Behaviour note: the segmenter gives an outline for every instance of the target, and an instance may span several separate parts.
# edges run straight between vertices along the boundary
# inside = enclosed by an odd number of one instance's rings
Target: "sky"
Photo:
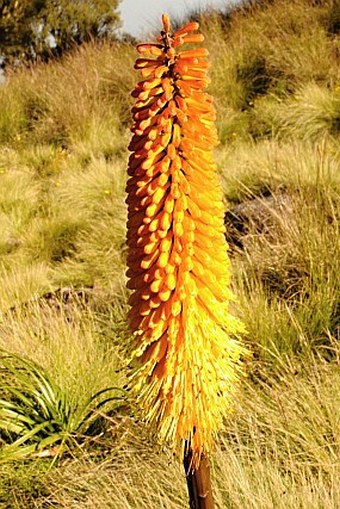
[[[220,8],[227,7],[238,1],[236,0],[122,0],[119,7],[123,24],[122,30],[137,37],[142,37],[153,31],[158,30],[161,22],[161,14],[167,12],[170,16],[173,15],[176,19],[184,17],[186,13],[190,12],[198,8],[204,8],[211,7]]]

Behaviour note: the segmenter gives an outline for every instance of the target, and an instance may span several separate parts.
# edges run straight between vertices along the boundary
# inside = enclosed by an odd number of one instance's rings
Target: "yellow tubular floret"
[[[151,424],[163,439],[182,455],[189,446],[193,454],[193,463],[197,468],[202,454],[210,451],[213,436],[221,425],[223,416],[230,411],[234,394],[243,373],[242,360],[247,352],[237,338],[244,328],[240,322],[229,314],[228,304],[233,298],[228,289],[230,266],[224,234],[222,192],[218,182],[212,150],[218,142],[214,122],[216,116],[212,99],[204,90],[208,84],[208,51],[204,48],[187,48],[185,44],[201,43],[205,38],[197,32],[199,24],[193,21],[171,34],[169,15],[163,14],[163,29],[157,43],[138,44],[137,50],[141,54],[134,67],[140,70],[143,78],[132,93],[136,101],[132,111],[134,121],[128,172],[130,176],[127,186],[128,222],[128,287],[133,291],[130,297],[130,325],[135,334],[134,367],[130,385],[144,413],[145,420]]]

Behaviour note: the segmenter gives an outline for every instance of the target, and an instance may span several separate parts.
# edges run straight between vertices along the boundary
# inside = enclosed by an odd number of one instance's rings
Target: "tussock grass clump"
[[[122,402],[123,398],[121,391],[114,387],[106,387],[95,393],[91,393],[84,401],[72,401],[72,396],[60,388],[49,374],[38,364],[30,360],[9,352],[1,352],[1,369],[0,373],[1,381],[0,404],[0,437],[2,444],[0,456],[0,463],[32,457],[52,456],[56,457],[66,451],[91,432],[106,407],[106,411],[115,407],[118,401]]]
[[[24,303],[33,298],[43,294],[52,289],[51,280],[51,268],[45,263],[37,262],[28,264],[27,261],[19,256],[6,257],[5,263],[1,267],[1,278],[2,290],[0,299],[1,311],[0,316],[10,308],[17,305]]]
[[[232,246],[235,241],[234,266],[238,277],[237,290],[243,311],[243,318],[256,351],[260,349],[262,355],[276,363],[277,352],[295,353],[308,350],[313,345],[323,345],[327,348],[338,336],[338,317],[340,289],[338,276],[340,269],[339,263],[340,233],[339,227],[340,205],[339,157],[333,141],[324,139],[316,145],[299,141],[291,145],[274,142],[262,142],[250,149],[240,145],[237,150],[224,152],[226,159],[221,159],[227,199],[242,204],[235,207],[227,217],[234,218],[234,222],[228,223]],[[232,224],[236,227],[236,238],[232,233]]]
[[[76,50],[72,55],[67,55],[60,61],[32,68],[32,71],[20,70],[8,76],[8,80],[1,94],[2,108],[0,118],[0,125],[5,126],[1,131],[1,138],[4,142],[18,140],[18,134],[23,142],[41,142],[64,146],[68,146],[71,138],[80,137],[90,129],[94,119],[100,124],[103,120],[112,121],[112,118],[119,118],[118,126],[122,116],[129,110],[129,90],[132,86],[132,73],[128,63],[132,61],[132,47],[124,44],[104,43],[100,45],[89,44]],[[122,63],[126,71],[122,79]]]
[[[263,130],[263,108],[258,113],[258,103],[262,103],[264,97],[266,106],[279,102],[278,109],[282,110],[281,103],[311,83],[316,83],[325,97],[338,85],[340,78],[338,60],[339,43],[337,38],[326,29],[325,20],[328,16],[333,20],[334,2],[311,3],[307,0],[295,0],[288,2],[275,0],[275,2],[255,2],[249,7],[245,6],[225,14],[203,15],[202,22],[212,56],[212,65],[211,72],[212,80],[211,91],[217,102],[222,141],[235,141],[235,137],[246,139],[250,136],[270,136],[274,133],[270,126]],[[280,119],[276,118],[273,125],[275,134],[280,126]],[[305,125],[301,119],[301,126]]]
[[[74,394],[75,400],[80,400],[88,395],[107,386],[115,385],[119,386],[123,375],[116,372],[121,362],[119,348],[111,342],[109,344],[102,332],[103,325],[101,319],[91,309],[91,303],[87,308],[80,297],[71,293],[66,306],[60,297],[51,302],[48,298],[34,299],[22,306],[18,306],[3,314],[0,324],[0,349],[11,350],[15,353],[27,358],[32,358],[55,379],[56,383],[64,390]]]
[[[297,92],[294,97],[287,101],[286,108],[282,111],[277,110],[279,125],[279,134],[282,133],[292,137],[296,136],[305,139],[314,139],[328,133],[335,136],[339,136],[340,132],[340,90],[331,90],[320,87],[312,83]]]
[[[340,162],[340,153],[337,142],[328,136],[321,136],[317,139],[308,141],[297,138],[293,140],[280,140],[274,139],[248,143],[241,142],[231,147],[227,144],[221,147],[217,155],[217,159],[226,199],[230,203],[239,203],[246,199],[250,199],[259,196],[264,196],[274,192],[294,191],[300,193],[313,189],[316,193],[323,190],[326,194],[336,195],[340,188],[340,175],[338,170]]]
[[[9,168],[3,175],[2,186],[0,193],[0,224],[2,235],[0,246],[3,257],[0,268],[3,280],[3,290],[0,298],[3,309],[24,301],[34,296],[63,285],[90,286],[99,284],[108,288],[114,288],[121,293],[121,284],[124,268],[125,211],[123,190],[125,183],[124,166],[120,163],[109,163],[103,158],[97,159],[93,156],[91,161],[83,168],[78,166],[78,155],[64,156],[57,175],[36,175],[17,161],[18,170]]]
[[[336,409],[339,404],[339,380],[338,347],[334,343],[336,363],[329,364],[307,355],[301,365],[298,360],[290,361],[288,357],[281,357],[281,365],[276,378],[271,378],[263,383],[257,374],[255,386],[250,386],[240,401],[238,411],[228,426],[229,432],[221,439],[221,448],[217,455],[216,466],[219,478],[220,493],[219,497],[220,507],[283,508],[316,508],[321,506],[329,509],[338,506],[340,493],[338,489],[336,479],[339,474],[338,456],[340,443],[338,414]]]
[[[297,506],[305,509],[323,507],[330,509],[338,505],[340,494],[338,486],[339,466],[337,459],[340,440],[337,408],[339,404],[339,366],[337,353],[335,362],[327,363],[308,355],[301,364],[297,359],[282,357],[279,369],[275,376],[263,373],[266,381],[257,376],[255,385],[250,384],[238,402],[236,411],[228,420],[225,433],[221,436],[214,455],[213,473],[216,480],[214,488],[217,509],[251,507],[255,509],[276,507],[293,509]],[[42,504],[47,500],[65,509],[82,506],[91,509],[98,507],[117,508],[163,507],[167,509],[179,509],[184,507],[186,497],[181,476],[177,465],[159,449],[155,450],[141,428],[126,417],[114,417],[108,421],[108,436],[96,442],[97,455],[85,450],[75,452],[73,456],[60,462],[58,467],[43,475],[46,464],[39,462],[30,463],[24,472],[11,470],[5,465],[0,466],[1,475],[0,488],[16,484],[18,496],[15,502],[3,488],[3,499],[7,496],[15,509],[20,507],[20,502]],[[39,498],[33,491],[33,483],[38,487]],[[19,474],[21,481],[14,481]],[[172,474],[164,476],[164,471]]]

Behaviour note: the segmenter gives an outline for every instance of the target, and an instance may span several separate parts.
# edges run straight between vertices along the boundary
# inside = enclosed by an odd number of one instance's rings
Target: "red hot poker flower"
[[[131,95],[137,100],[132,110],[134,122],[132,128],[133,135],[130,147],[128,191],[128,287],[133,290],[130,300],[130,325],[136,336],[134,356],[138,365],[132,377],[132,386],[144,411],[146,420],[154,426],[161,438],[184,452],[187,446],[192,450],[194,465],[198,465],[202,453],[210,450],[213,435],[221,424],[223,415],[229,411],[234,393],[242,371],[241,357],[246,352],[236,338],[243,326],[228,312],[228,304],[232,297],[229,290],[230,269],[224,233],[224,208],[212,152],[218,142],[214,122],[216,116],[212,99],[204,90],[209,85],[207,50],[203,48],[182,50],[182,45],[202,42],[204,37],[198,33],[198,23],[192,21],[174,33],[170,33],[170,21],[168,15],[163,15],[163,30],[157,42],[137,45],[137,49],[141,56],[134,66],[141,71],[142,78]]]

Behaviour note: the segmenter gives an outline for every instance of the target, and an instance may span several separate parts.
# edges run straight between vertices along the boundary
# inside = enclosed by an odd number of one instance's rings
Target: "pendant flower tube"
[[[132,111],[134,122],[132,128],[133,135],[129,148],[132,152],[129,159],[127,191],[128,217],[128,288],[133,290],[129,302],[131,308],[129,316],[130,326],[135,334],[134,365],[131,386],[148,422],[153,426],[160,438],[183,454],[190,448],[196,468],[202,455],[211,449],[213,435],[221,425],[223,416],[230,411],[235,390],[243,373],[242,358],[247,352],[236,337],[244,328],[227,310],[232,296],[229,290],[230,266],[225,238],[223,201],[212,152],[218,141],[214,123],[216,115],[211,97],[204,91],[208,84],[208,51],[204,48],[182,50],[182,45],[200,43],[205,39],[198,31],[198,23],[192,22],[171,34],[169,15],[163,15],[163,29],[156,43],[141,44],[136,47],[140,55],[135,65],[143,76],[132,93],[136,101]]]

